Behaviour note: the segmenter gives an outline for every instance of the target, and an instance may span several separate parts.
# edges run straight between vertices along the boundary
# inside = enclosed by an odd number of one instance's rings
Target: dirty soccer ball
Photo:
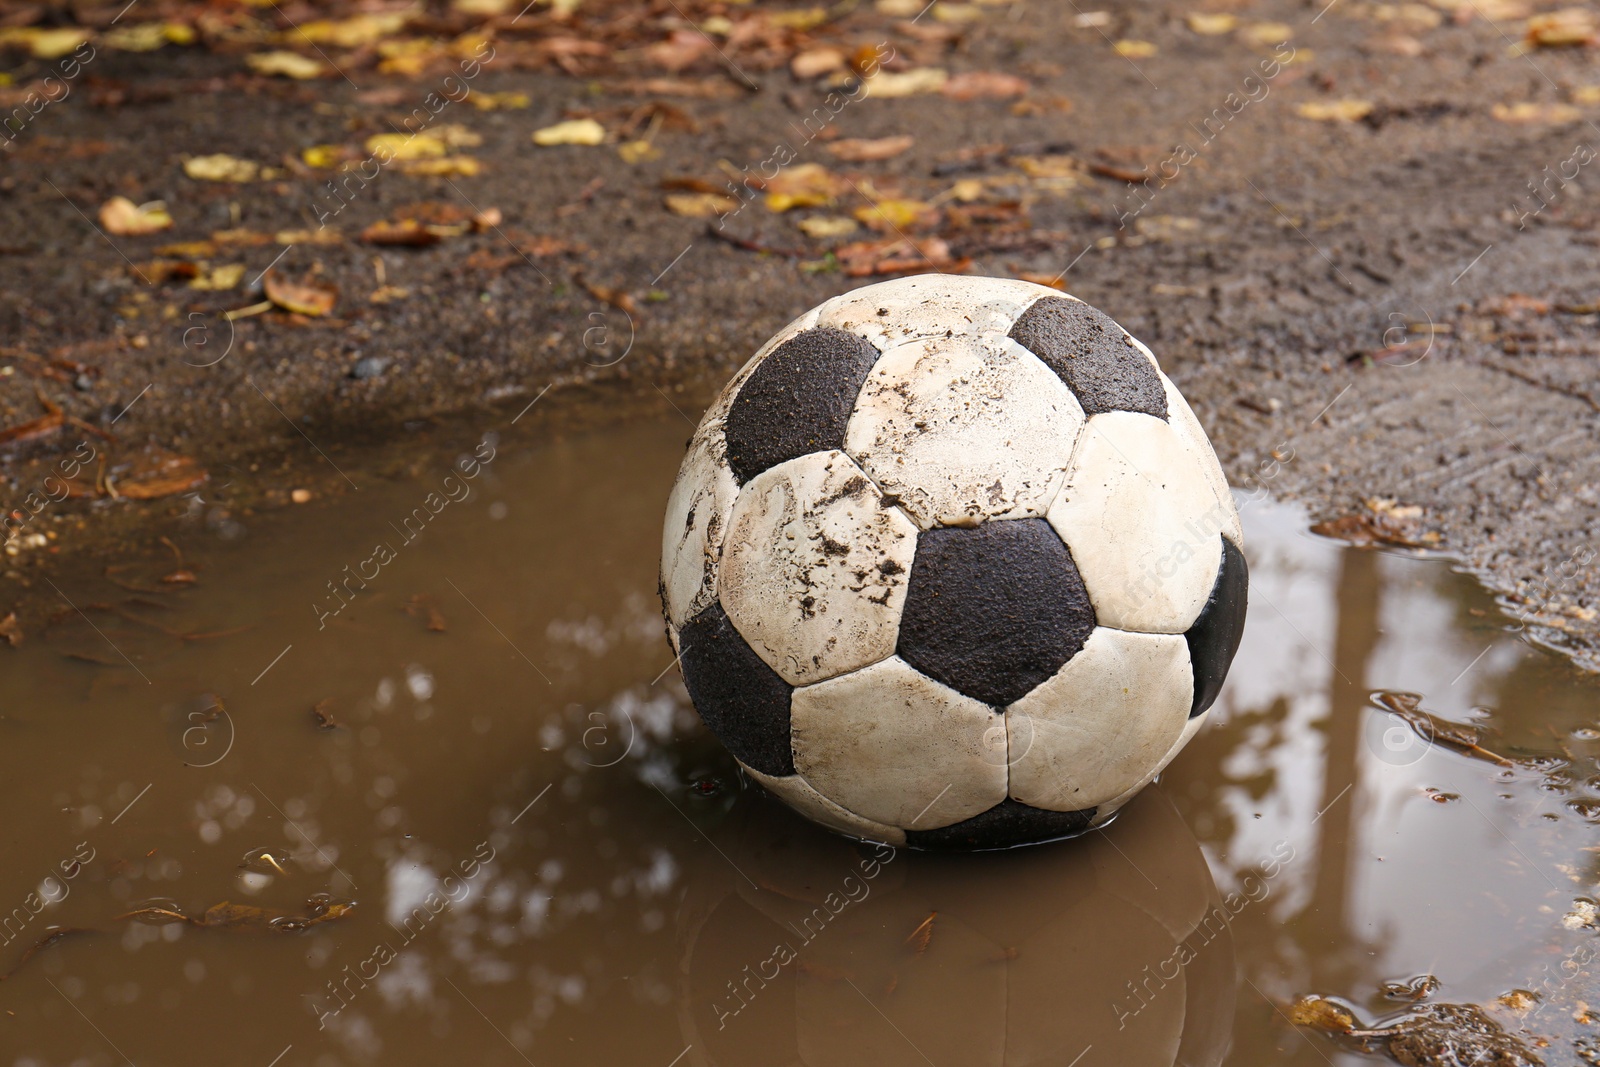
[[[1239,520],[1220,467],[1195,416],[1147,349],[1096,308],[1042,286],[1013,280],[926,275],[867,286],[824,303],[779,331],[720,393],[693,435],[666,510],[661,580],[664,611],[688,692],[703,720],[757,782],[813,821],[854,837],[925,848],[999,848],[1075,835],[1103,823],[1161,771],[1202,725],[1241,639],[1247,583]]]

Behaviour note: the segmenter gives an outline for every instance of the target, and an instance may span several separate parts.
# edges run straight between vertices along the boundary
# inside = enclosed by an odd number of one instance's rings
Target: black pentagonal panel
[[[1246,617],[1248,577],[1246,563],[1242,553],[1227,537],[1223,537],[1221,565],[1213,588],[1198,618],[1185,634],[1194,674],[1194,691],[1191,718],[1205,712],[1217,698],[1230,665],[1240,645]]]
[[[1018,320],[1008,336],[1047,363],[1076,395],[1087,416],[1112,411],[1141,412],[1165,419],[1168,413],[1165,393],[1160,377],[1143,353],[1134,347],[1131,337],[1109,316],[1083,302],[1047,296],[1034,303]]]
[[[859,335],[831,327],[818,327],[798,334],[772,351],[741,387],[732,404],[725,425],[728,461],[740,485],[767,469],[787,460],[819,451],[843,448],[847,423],[863,383],[879,356],[879,351]]]
[[[981,850],[1006,848],[1076,836],[1086,831],[1097,810],[1093,808],[1069,812],[1057,812],[1030,806],[1008,797],[997,805],[969,819],[935,830],[907,830],[906,844],[913,848],[947,850]]]
[[[792,688],[753,651],[734,627],[719,603],[714,603],[686,623],[679,633],[682,671],[688,693],[703,721],[736,758],[753,769],[769,775],[782,776],[795,774],[790,738],[790,715]]]
[[[1094,609],[1067,547],[1045,519],[994,520],[973,528],[935,528],[919,535],[902,616],[897,652],[921,672],[965,694],[998,707],[1012,703],[1050,677],[1081,648],[1096,624]]]

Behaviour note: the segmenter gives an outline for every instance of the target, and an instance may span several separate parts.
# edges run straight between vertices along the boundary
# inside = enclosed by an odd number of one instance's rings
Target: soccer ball
[[[755,780],[805,816],[847,835],[909,847],[990,849],[1071,836],[1101,824],[1158,774],[1203,724],[1241,639],[1247,583],[1238,516],[1221,469],[1195,416],[1147,349],[1099,310],[1043,286],[1013,280],[925,275],[867,286],[826,302],[789,324],[757,352],[714,401],[691,439],[666,511],[661,577],[664,613],[688,692],[703,720]]]

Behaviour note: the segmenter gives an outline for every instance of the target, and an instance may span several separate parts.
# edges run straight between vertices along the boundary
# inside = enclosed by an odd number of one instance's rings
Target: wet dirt
[[[1368,1059],[1338,1039],[1286,1021],[1296,997],[1329,995],[1373,1021],[1420,992],[1446,1023],[1482,1009],[1547,1064],[1579,1063],[1596,1042],[1583,1003],[1600,1003],[1592,956],[1600,877],[1592,846],[1600,805],[1600,693],[1592,676],[1525,640],[1526,628],[1448,561],[1314,538],[1302,509],[1245,498],[1242,511],[1253,583],[1245,640],[1210,727],[1105,833],[1002,855],[936,856],[855,844],[814,829],[744,782],[686,703],[654,599],[660,516],[688,427],[676,416],[608,428],[567,426],[558,403],[540,414],[558,428],[518,444],[483,431],[417,454],[413,476],[370,481],[346,499],[244,517],[229,537],[197,527],[182,542],[184,582],[169,551],[106,578],[97,570],[55,576],[63,614],[5,653],[6,859],[0,878],[0,1050],[12,1064],[655,1064],[1356,1064]]]
[[[70,96],[32,117],[0,165],[0,425],[14,428],[43,414],[37,391],[117,441],[97,445],[117,458],[153,440],[228,482],[229,469],[275,471],[272,493],[316,479],[319,492],[351,491],[319,455],[403,441],[428,420],[511,415],[543,391],[606,379],[616,399],[699,409],[729,371],[787,319],[860,281],[827,265],[827,247],[755,201],[722,228],[666,211],[663,184],[692,179],[715,189],[790,144],[796,160],[848,172],[859,188],[826,210],[848,214],[887,194],[950,203],[957,181],[998,182],[978,206],[1003,221],[1022,204],[1026,227],[981,224],[955,242],[976,273],[1054,275],[1147,341],[1196,407],[1236,485],[1303,501],[1316,519],[1337,519],[1376,497],[1423,508],[1427,527],[1553,643],[1596,665],[1600,579],[1592,563],[1600,468],[1594,449],[1595,213],[1571,167],[1596,136],[1588,49],[1519,50],[1521,14],[1495,5],[1228,3],[1239,30],[1213,37],[1189,29],[1190,7],[1166,2],[1106,11],[1024,0],[1008,4],[942,5],[918,25],[865,4],[838,8],[816,39],[848,49],[888,40],[900,54],[892,73],[937,66],[956,76],[1002,72],[1028,83],[1025,99],[866,98],[829,117],[824,136],[806,132],[825,91],[725,41],[680,78],[720,92],[656,97],[627,88],[655,68],[620,66],[572,76],[513,58],[485,68],[473,91],[528,94],[526,108],[445,113],[480,136],[481,175],[446,179],[390,173],[336,203],[337,243],[226,247],[215,258],[246,270],[231,293],[144,282],[132,269],[164,246],[230,230],[314,229],[328,207],[325,173],[303,174],[298,152],[389,131],[435,84],[378,71],[375,53],[338,56],[352,73],[305,83],[249,76],[238,47],[100,53]],[[581,113],[616,114],[665,103],[687,118],[654,136],[658,158],[622,164],[615,145],[535,148],[530,132]],[[501,227],[417,248],[361,244],[356,234],[417,201],[504,212]],[[119,537],[184,505],[167,499],[99,509],[76,499],[36,521],[58,555]],[[279,255],[285,276],[316,276],[341,290],[332,315],[223,317],[262,298],[255,280]],[[70,428],[3,449],[5,504],[15,507],[83,436]],[[166,200],[175,225],[157,236],[106,238],[87,222],[110,196]],[[185,178],[184,158],[227,151],[285,171],[275,180],[238,184]],[[506,55],[563,32],[582,38],[620,5],[589,2],[573,24],[505,35]],[[903,154],[848,167],[829,150],[832,139],[912,137]],[[1373,106],[1362,122],[1313,121],[1301,112],[1351,98]],[[48,546],[27,541],[9,570],[23,576]],[[18,58],[13,81],[23,87],[50,65]],[[1246,82],[1275,56],[1295,55],[1268,83]],[[660,3],[650,32],[664,39],[678,24]],[[1114,41],[1154,46],[1154,54],[1121,55]],[[1158,173],[1154,191],[1123,177]]]

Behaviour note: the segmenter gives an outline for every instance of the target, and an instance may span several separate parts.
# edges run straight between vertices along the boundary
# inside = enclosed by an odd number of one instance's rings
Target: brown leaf
[[[921,955],[925,953],[930,943],[938,911],[933,911],[918,925],[906,939],[904,945],[915,955]]]
[[[414,219],[406,218],[395,222],[381,220],[366,227],[360,235],[363,241],[382,246],[425,247],[439,243],[441,236]]]
[[[29,440],[49,434],[61,428],[66,423],[66,418],[61,408],[39,393],[39,400],[45,406],[47,414],[36,419],[0,431],[0,444]]]
[[[0,981],[10,978],[36,954],[69,936],[80,934],[100,932],[89,928],[73,927],[61,927],[52,929],[28,947],[12,968],[0,977]]]
[[[1333,1001],[1318,996],[1306,996],[1298,999],[1288,1007],[1288,1016],[1292,1024],[1311,1027],[1328,1032],[1343,1033],[1355,1028],[1355,1020],[1351,1012]]]
[[[281,276],[274,270],[269,270],[263,280],[265,294],[272,303],[285,310],[309,316],[323,316],[331,312],[337,300],[338,290],[332,283],[311,277],[296,281]]]
[[[827,145],[827,149],[835,158],[848,162],[863,162],[885,160],[901,154],[913,146],[915,138],[909,134],[889,137],[872,139],[849,138],[838,140]]]
[[[148,445],[143,451],[135,456],[127,470],[116,478],[114,486],[117,495],[139,500],[155,499],[189,491],[208,481],[208,473],[194,460],[154,445]]]
[[[319,728],[327,730],[336,728],[340,725],[334,717],[331,710],[333,702],[332,698],[327,698],[317,703],[311,710],[311,714]]]
[[[0,636],[12,647],[22,644],[24,636],[15,612],[10,612],[0,622]]]
[[[825,46],[807,50],[796,54],[790,61],[790,70],[794,77],[804,80],[810,80],[825,74],[844,69],[848,58],[842,50],[829,46]]]
[[[630,316],[636,313],[637,307],[632,295],[621,289],[604,286],[590,281],[581,273],[574,277],[578,284],[596,298],[619,309]]]
[[[1436,532],[1424,530],[1421,523],[1422,509],[1416,506],[1403,506],[1384,498],[1369,498],[1365,503],[1367,510],[1316,524],[1311,529],[1312,533],[1342,540],[1358,547],[1369,547],[1379,544],[1413,548],[1437,547],[1441,539]]]
[[[407,614],[413,617],[426,617],[426,629],[433,632],[446,632],[446,625],[444,617],[435,605],[431,596],[424,594],[417,594],[412,597],[405,607]]]
[[[979,99],[1008,99],[1026,95],[1031,87],[1027,81],[1014,75],[995,72],[973,71],[954,75],[944,82],[940,90],[947,98],[960,101]]]

